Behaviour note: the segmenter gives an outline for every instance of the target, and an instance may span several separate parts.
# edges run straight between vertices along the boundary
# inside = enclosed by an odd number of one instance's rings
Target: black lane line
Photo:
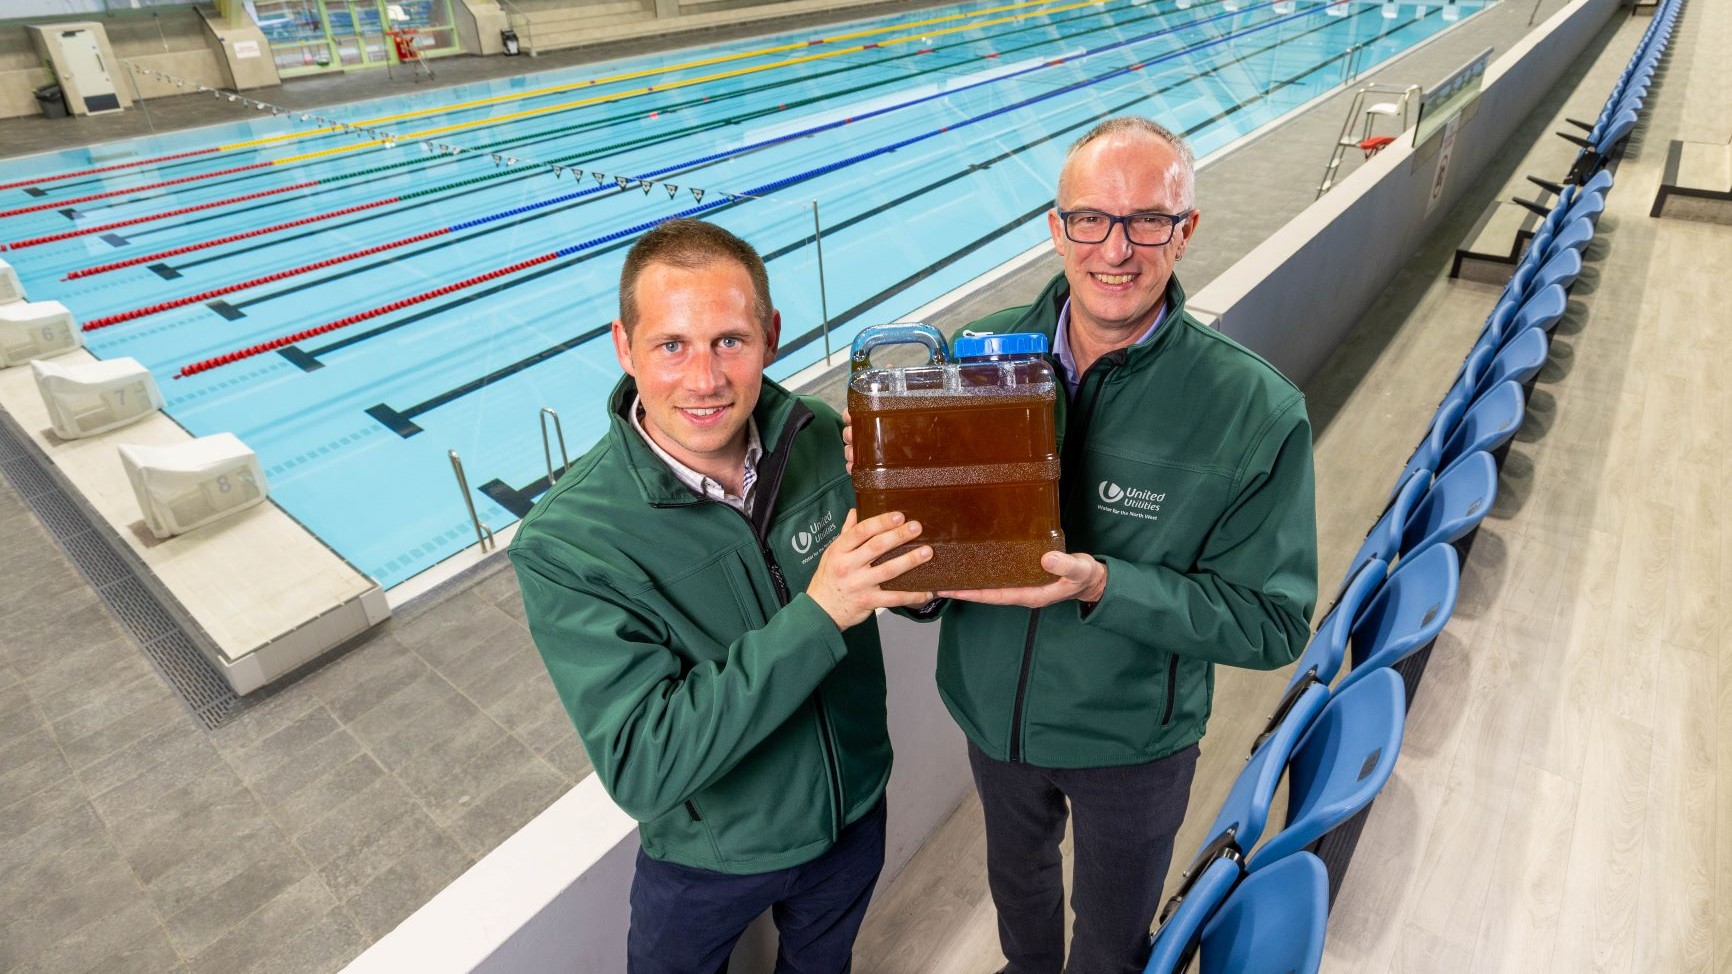
[[[179,195],[184,192],[195,192],[204,188],[233,186],[274,173],[289,172],[284,167],[273,167],[241,173],[207,182],[165,188],[145,194],[125,197],[124,202],[129,203],[168,199]],[[497,129],[503,130],[520,123],[532,123],[537,120],[543,121],[569,112],[585,110],[599,105],[603,106],[615,104],[620,101],[642,96],[621,93],[618,97],[604,101],[563,110],[546,112],[535,119],[513,119],[490,125],[477,126],[470,132],[486,132]],[[361,150],[357,153],[324,159],[303,161],[310,166],[320,166],[328,162],[342,162],[365,158],[392,150],[384,146],[376,146]],[[298,182],[310,178],[319,178],[317,171],[306,171],[300,173],[298,178],[292,178],[290,182]],[[475,151],[499,152],[507,151],[504,144],[497,147]],[[852,67],[869,67],[879,62],[866,63],[855,63]],[[1092,11],[1087,15],[1100,16],[1107,12],[1103,9]],[[570,95],[579,89],[558,93],[558,95]],[[1035,29],[1052,25],[1042,24],[1027,29]],[[336,133],[340,136],[353,136],[353,133]],[[1158,11],[1152,16],[1165,16]],[[959,43],[979,43],[978,40]],[[799,80],[813,80],[808,76]],[[558,97],[556,95],[535,97]],[[642,118],[640,113],[633,118]]]
[[[903,84],[954,69],[958,65],[945,65],[904,77],[893,77],[715,120],[661,135],[643,137],[594,149],[591,158],[656,146],[779,113],[889,85]],[[781,80],[712,96],[693,98],[652,110],[667,113],[825,79],[829,77],[922,56],[917,50],[867,63],[844,62],[844,66],[791,80]],[[584,122],[555,132],[535,132],[479,151],[502,153],[544,143],[561,141],[597,131],[643,120],[643,111]],[[999,51],[999,58],[1045,47],[1055,42],[1067,43],[1104,31],[1119,30],[1144,21],[1163,19],[1173,12],[1156,12]],[[1105,14],[1108,10],[1099,10],[945,45],[934,50],[942,52],[999,40],[1023,33],[1056,30],[1067,24]],[[387,208],[367,215],[265,242],[247,251],[251,252],[400,214],[398,210]],[[350,189],[345,181],[262,202],[248,211],[250,216],[258,211]],[[134,237],[185,229],[206,222],[232,218],[236,213],[223,211],[135,232]],[[215,254],[177,265],[181,270],[235,256],[235,252]],[[540,177],[543,173],[532,171],[491,184],[500,186]],[[468,187],[454,187],[449,193],[458,197],[469,193]],[[439,165],[435,163],[412,171],[418,175]],[[444,194],[426,199],[448,199]]]
[[[370,408],[367,413],[391,426],[383,417],[411,419],[524,370],[605,333],[606,329],[593,330],[546,349],[401,411],[397,411],[384,404]],[[844,323],[935,272],[968,256],[1049,209],[1050,203],[1043,201],[1040,205],[1010,220],[936,262],[892,285],[830,320],[829,326]],[[1105,111],[1049,133],[929,186],[856,216],[832,229],[831,233],[865,220],[926,191],[1015,156],[1033,147],[1055,139],[1194,80],[1194,76],[1119,103]],[[1231,115],[1283,88],[1345,57],[1341,52],[1262,92],[1255,98],[1238,104],[1188,128],[1185,134],[1190,135]],[[1334,27],[1339,21],[1331,21],[1216,66],[1211,71],[1222,70],[1292,41]],[[823,326],[811,330],[781,347],[784,353],[798,349],[822,336]],[[765,260],[787,255],[812,241],[810,236],[774,251]],[[597,255],[592,251],[559,265],[545,268],[539,273],[548,273]],[[394,323],[374,330],[368,336],[355,336],[355,342],[398,326]],[[521,283],[527,278],[495,286],[494,291]],[[416,317],[423,317],[445,309],[431,309]],[[608,249],[616,249],[626,242],[619,242]],[[446,306],[453,307],[465,302],[459,301]],[[1394,31],[1386,31],[1378,36],[1387,36]],[[412,432],[420,432],[419,425]]]
[[[583,197],[555,207],[541,209],[507,221],[489,224],[485,228],[456,235],[442,235],[409,251],[393,252],[374,261],[345,267],[325,275],[307,279],[236,302],[233,307],[244,309],[283,297],[332,283],[478,239],[501,231],[518,227],[611,197],[616,194],[601,193]],[[704,167],[696,166],[665,174],[662,178],[677,177]],[[774,147],[765,146],[753,151],[761,151]],[[739,153],[734,153],[729,159],[739,158]]]

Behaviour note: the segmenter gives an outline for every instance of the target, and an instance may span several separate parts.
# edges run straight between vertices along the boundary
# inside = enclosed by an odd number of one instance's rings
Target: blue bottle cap
[[[951,345],[954,358],[962,360],[1003,356],[1043,355],[1049,350],[1048,337],[1039,333],[1013,333],[972,335],[966,334],[955,338]]]

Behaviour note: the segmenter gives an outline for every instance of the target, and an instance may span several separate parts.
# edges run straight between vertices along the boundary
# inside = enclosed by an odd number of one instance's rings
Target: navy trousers
[[[875,809],[842,830],[835,845],[818,858],[798,866],[762,874],[734,875],[657,861],[639,851],[631,894],[631,921],[628,939],[628,974],[718,974],[726,971],[728,957],[750,922],[769,909],[780,936],[775,974],[847,974],[851,968],[852,948],[884,861],[886,806],[882,799]]]
[[[1199,749],[1194,745],[1166,758],[1140,765],[1086,769],[1054,769],[994,760],[969,743],[969,757],[984,813],[989,887],[997,911],[999,936],[1010,974],[1139,974],[1147,960],[1149,928],[1157,910],[1177,831],[1182,824]],[[1072,819],[1074,854],[1072,905],[1075,917],[1068,964],[1065,957],[1061,844],[1067,819]]]

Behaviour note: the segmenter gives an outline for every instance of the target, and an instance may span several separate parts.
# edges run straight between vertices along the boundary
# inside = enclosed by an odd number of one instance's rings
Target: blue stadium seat
[[[1545,288],[1556,285],[1567,291],[1580,273],[1582,266],[1582,260],[1579,252],[1572,250],[1565,250],[1548,257],[1534,274],[1522,295],[1524,302]]]
[[[1199,943],[1204,926],[1226,900],[1243,874],[1236,853],[1227,853],[1197,865],[1196,879],[1187,882],[1163,910],[1161,923],[1152,936],[1150,957],[1144,968],[1144,974],[1181,974],[1187,969]]]
[[[1437,476],[1440,480],[1449,473],[1454,462],[1481,451],[1490,453],[1495,463],[1500,463],[1502,458],[1500,451],[1509,442],[1521,425],[1525,411],[1525,401],[1520,382],[1512,379],[1500,383],[1478,397],[1465,414],[1457,429],[1445,446]],[[1543,343],[1543,333],[1535,333]],[[1522,341],[1519,345],[1526,347],[1529,343]],[[1545,360],[1542,352],[1540,363]]]
[[[1506,331],[1505,341],[1509,341],[1529,330],[1540,330],[1550,334],[1567,310],[1568,299],[1564,288],[1558,284],[1537,290],[1532,297],[1522,303]]]
[[[1504,382],[1513,380],[1524,387],[1543,368],[1549,354],[1549,338],[1546,328],[1527,327],[1511,334],[1481,376],[1475,395],[1480,398],[1489,390]]]
[[[1373,556],[1356,562],[1334,603],[1318,626],[1298,660],[1287,687],[1288,691],[1305,682],[1315,681],[1327,685],[1333,681],[1340,667],[1351,630],[1364,604],[1385,580],[1388,565],[1378,557]],[[1411,506],[1411,501],[1399,510],[1392,506],[1374,528],[1389,539],[1390,558],[1398,547],[1400,532],[1397,522],[1404,519]],[[1424,484],[1416,482],[1413,497],[1423,492]]]
[[[1567,250],[1581,253],[1592,240],[1595,232],[1594,218],[1600,210],[1594,210],[1592,215],[1572,216],[1569,223],[1556,233],[1549,244],[1546,256],[1548,260]],[[1596,196],[1589,203],[1600,198]],[[1602,201],[1599,209],[1603,209]]]
[[[1295,749],[1331,698],[1327,685],[1313,682],[1300,685],[1282,696],[1207,833],[1211,837],[1186,873],[1188,877],[1207,867],[1208,860],[1227,849],[1242,855],[1254,847],[1264,834],[1272,801]]]
[[[1454,464],[1447,477],[1436,478],[1425,496],[1419,502],[1404,528],[1402,550],[1404,559],[1413,557],[1434,544],[1458,542],[1477,528],[1496,501],[1497,471],[1495,462],[1490,454],[1482,451],[1464,456]]]
[[[1401,743],[1406,707],[1405,689],[1399,677],[1385,667],[1333,695],[1300,740],[1288,765],[1287,779],[1289,794],[1285,828],[1271,836],[1246,859],[1247,872],[1253,874],[1304,849],[1369,805],[1392,772]]]
[[[1308,852],[1297,852],[1245,878],[1203,929],[1200,956],[1200,974],[1316,974],[1321,964],[1329,902],[1327,874],[1323,862]]]
[[[1454,548],[1446,544],[1436,544],[1403,561],[1366,608],[1354,628],[1351,642],[1353,666],[1336,686],[1336,694],[1369,677],[1376,669],[1390,666],[1430,645],[1452,614],[1459,588],[1459,559]]]

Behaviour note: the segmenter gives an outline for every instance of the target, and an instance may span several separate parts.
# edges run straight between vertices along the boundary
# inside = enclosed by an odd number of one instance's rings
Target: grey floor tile
[[[22,680],[16,669],[10,663],[5,661],[5,655],[0,653],[0,692],[15,687],[21,686]],[[3,705],[0,705],[0,710],[4,709]]]
[[[52,722],[86,707],[104,702],[121,689],[144,677],[155,674],[143,652],[130,638],[120,637],[105,642],[68,647],[58,660],[26,676],[26,684],[44,715]]]
[[[215,974],[237,974],[251,970],[263,960],[280,952],[312,925],[324,921],[337,906],[337,900],[316,873],[309,873],[266,902],[254,913],[191,958],[189,967],[194,971]]]
[[[0,802],[28,797],[50,786],[66,780],[72,773],[47,727],[38,723],[37,728],[24,731],[21,735],[0,745],[0,797]]]
[[[105,960],[90,970],[86,974],[185,974],[187,969],[177,952],[167,938],[166,930],[160,928],[129,947]]]
[[[350,732],[389,770],[400,766],[443,737],[449,728],[458,726],[478,712],[477,707],[437,674],[428,673],[348,725]]]
[[[140,899],[58,941],[15,969],[14,974],[84,974],[94,969],[146,971],[153,968],[138,965],[140,961],[149,960],[157,965],[154,970],[166,970],[179,963],[180,959],[169,944],[160,920],[147,903]]]
[[[508,565],[475,585],[475,591],[480,598],[494,605],[516,620],[522,621],[524,617],[521,595],[515,572]]]
[[[331,737],[342,734],[341,725],[324,707],[315,707],[307,710],[294,720],[263,739],[241,747],[222,748],[225,758],[240,776],[249,783],[276,776],[287,769],[308,752],[318,750]]]
[[[245,921],[254,913],[310,874],[311,870],[303,858],[292,855],[265,857],[196,898],[178,913],[167,917],[166,926],[170,940],[182,956],[194,957]]]
[[[86,877],[99,874],[125,873],[126,867],[115,846],[100,822],[87,806],[75,805],[65,808],[62,817],[43,823],[0,848],[0,922],[23,916],[35,910],[44,896],[72,885]]]
[[[10,916],[14,917],[0,933],[0,969],[9,969],[36,958],[93,927],[100,933],[104,921],[125,910],[148,906],[133,877],[119,862],[109,858],[97,867],[57,882],[42,885],[26,908]]]
[[[426,850],[442,848],[452,842],[448,833],[441,829],[420,809],[411,809],[398,818],[364,834],[358,834],[348,846],[342,848],[319,867],[320,874],[336,896],[345,902],[359,894],[374,878],[407,858],[424,854]]]
[[[47,724],[27,696],[22,693],[8,699],[0,697],[0,756],[5,755],[7,746],[13,743],[35,738],[41,732],[49,730]],[[0,764],[0,768],[5,768],[8,764]]]
[[[347,910],[338,907],[319,920],[302,928],[275,953],[265,958],[247,970],[245,974],[329,974],[343,969],[372,942],[362,934]]]
[[[550,685],[545,666],[525,631],[515,643],[504,639],[505,646],[494,652],[495,658],[489,667],[465,679],[447,677],[468,696],[484,709],[491,710],[497,704],[516,693],[521,687],[531,680]]]
[[[593,764],[573,731],[569,739],[555,744],[541,754],[542,759],[565,776],[570,783],[575,784],[593,772]]]
[[[192,785],[203,789],[196,794],[207,795],[212,791],[226,792],[239,784],[239,779],[200,732],[178,724],[146,736],[130,746],[93,763],[77,772],[95,808],[112,824],[125,820],[136,820],[142,811],[158,805],[162,797]]]
[[[433,840],[410,850],[393,865],[373,878],[344,904],[365,935],[374,940],[387,933],[468,868],[472,861],[452,839],[439,832]]]
[[[399,776],[436,822],[447,826],[474,804],[515,776],[545,764],[524,745],[513,737],[502,734],[494,744],[464,763],[424,769],[411,779],[409,775],[412,764],[399,771]]]
[[[547,765],[538,761],[521,769],[488,794],[474,802],[449,827],[450,832],[467,854],[478,859],[514,833],[572,787],[571,783]]]
[[[483,705],[490,716],[514,733],[524,733],[547,723],[563,720],[567,727],[571,727],[569,716],[539,661],[534,661],[533,668],[523,666],[524,672],[516,683]]]
[[[320,700],[340,722],[351,723],[425,677],[429,671],[427,663],[386,633],[353,650],[312,674],[305,681],[306,690]]]
[[[296,836],[323,818],[335,807],[386,776],[385,772],[369,754],[358,753],[343,764],[292,792],[271,798],[261,798],[268,812],[289,837]]]
[[[0,626],[8,626],[52,612],[63,611],[68,597],[79,591],[88,592],[89,588],[83,576],[62,559],[42,565],[31,571],[25,580],[11,588],[0,601]]]
[[[0,687],[0,714],[6,714],[20,708],[34,709],[34,705],[24,684],[20,681]]]
[[[415,800],[396,779],[385,775],[345,801],[332,807],[326,815],[294,837],[294,843],[313,865],[321,865],[341,855],[354,855],[355,851],[377,842],[379,838],[399,826],[406,818],[425,817]]]
[[[0,649],[22,673],[29,674],[60,659],[81,647],[105,643],[128,636],[96,593],[87,588],[69,598],[57,598],[52,605],[20,611],[7,620],[0,642]]]
[[[485,669],[493,647],[501,635],[519,627],[515,621],[470,589],[451,597],[393,628],[392,633],[396,639],[443,672],[464,673],[470,666]]]
[[[306,685],[303,680],[279,686],[275,691],[260,691],[263,695],[256,699],[249,698],[248,708],[220,727],[208,732],[209,739],[218,750],[226,753],[245,748],[266,739],[321,705],[318,697],[305,691]]]
[[[63,820],[77,809],[82,808],[99,827],[100,822],[89,809],[77,782],[68,777],[28,796],[0,796],[0,808],[0,863],[4,863],[4,850],[40,826]]]
[[[54,726],[69,764],[77,771],[134,745],[144,738],[165,728],[180,726],[188,733],[196,733],[195,720],[180,699],[153,674],[142,678],[132,687],[122,691],[109,700],[63,718]],[[88,726],[105,718],[107,723],[93,727]]]
[[[178,914],[209,891],[261,862],[290,860],[299,855],[274,823],[258,818],[238,820],[225,832],[211,841],[189,844],[185,853],[147,881],[146,892],[159,914],[166,916]]]

